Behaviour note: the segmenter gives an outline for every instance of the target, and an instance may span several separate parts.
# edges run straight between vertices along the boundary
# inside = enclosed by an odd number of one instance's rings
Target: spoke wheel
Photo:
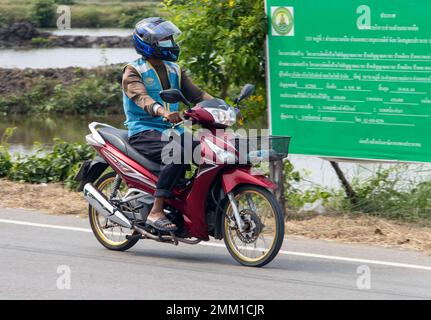
[[[263,266],[273,260],[278,253],[282,244],[284,236],[284,216],[281,207],[277,202],[273,194],[261,187],[245,185],[240,187],[234,192],[235,200],[241,218],[245,226],[244,230],[240,231],[235,218],[232,206],[229,201],[227,201],[223,223],[223,238],[230,254],[240,263],[244,265],[258,267]]]
[[[129,240],[126,236],[134,234],[132,230],[125,228],[114,223],[104,216],[96,211],[92,206],[89,206],[89,218],[91,227],[96,238],[103,246],[111,250],[124,251],[130,248],[137,243],[138,239]],[[101,177],[94,186],[108,198],[113,188],[116,173],[112,172]],[[127,190],[127,186],[122,183],[118,192],[117,196],[123,196]]]

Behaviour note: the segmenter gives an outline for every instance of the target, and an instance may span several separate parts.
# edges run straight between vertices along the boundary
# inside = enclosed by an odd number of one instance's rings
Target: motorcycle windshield
[[[199,107],[200,106],[204,108],[219,109],[224,110],[228,110],[231,106],[227,104],[224,100],[220,99],[211,99],[209,100],[205,100],[199,103]]]

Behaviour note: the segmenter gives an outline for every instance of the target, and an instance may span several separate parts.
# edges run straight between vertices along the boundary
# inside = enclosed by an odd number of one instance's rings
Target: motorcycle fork
[[[230,202],[231,207],[232,207],[236,223],[239,228],[240,231],[243,232],[245,228],[244,223],[241,218],[240,215],[235,199],[235,198],[232,192],[229,192],[227,195]]]

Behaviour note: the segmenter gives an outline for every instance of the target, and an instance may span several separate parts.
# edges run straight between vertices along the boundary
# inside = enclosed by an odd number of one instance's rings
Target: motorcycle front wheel
[[[225,213],[223,219],[223,237],[227,248],[232,257],[242,265],[256,267],[261,267],[269,263],[275,258],[279,251],[283,242],[284,236],[284,214],[281,207],[273,194],[266,189],[261,187],[250,185],[243,185],[234,190],[234,199],[240,215],[245,227],[243,231],[240,230],[235,219],[233,208],[229,200],[227,202],[225,208]]]

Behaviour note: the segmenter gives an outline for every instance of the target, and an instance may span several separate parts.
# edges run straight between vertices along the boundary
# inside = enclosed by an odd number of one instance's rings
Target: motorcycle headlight
[[[235,109],[231,107],[227,109],[229,110],[207,108],[207,110],[211,113],[214,118],[215,122],[222,125],[231,126],[236,123],[236,114]]]

